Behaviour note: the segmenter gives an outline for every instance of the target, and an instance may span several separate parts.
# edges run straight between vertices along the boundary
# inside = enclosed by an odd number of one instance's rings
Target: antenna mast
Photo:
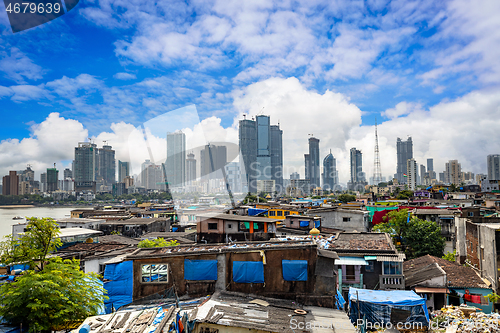
[[[375,117],[375,145],[374,164],[374,168],[373,181],[375,185],[377,185],[382,181],[381,168],[379,152],[378,140],[377,127],[377,121]]]

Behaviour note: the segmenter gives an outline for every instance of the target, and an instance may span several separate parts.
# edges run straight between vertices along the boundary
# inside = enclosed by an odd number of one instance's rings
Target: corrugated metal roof
[[[406,257],[405,254],[400,254],[402,253],[395,255],[377,255],[377,261],[388,262],[403,262]]]
[[[336,259],[335,261],[335,265],[368,265],[364,258],[356,257],[340,257],[340,259]]]

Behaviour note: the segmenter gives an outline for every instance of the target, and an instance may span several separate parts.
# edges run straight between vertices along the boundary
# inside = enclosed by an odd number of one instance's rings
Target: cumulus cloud
[[[21,140],[13,139],[5,140],[0,142],[0,169],[2,174],[6,174],[9,170],[21,170],[25,168],[27,164],[31,164],[34,170],[39,173],[56,163],[73,159],[74,152],[74,148],[80,141],[84,141],[88,135],[88,131],[78,121],[61,117],[58,113],[51,113],[43,122],[34,125],[30,128],[31,134],[29,138],[25,138]]]
[[[402,116],[421,109],[421,104],[417,103],[409,102],[404,102],[406,101],[398,103],[394,108],[392,108],[388,109],[381,113],[381,115],[389,118],[392,119]]]
[[[396,171],[396,141],[398,137],[404,140],[411,135],[413,142],[414,157],[419,164],[426,164],[427,158],[433,158],[435,171],[440,172],[444,171],[445,163],[452,159],[457,159],[462,165],[462,170],[477,173],[486,173],[486,155],[500,152],[500,135],[497,130],[500,125],[500,90],[475,91],[452,101],[444,101],[424,110],[418,109],[412,109],[403,116],[397,117],[381,123],[378,128],[380,155],[383,176],[392,177]],[[355,147],[363,151],[363,169],[370,178],[373,173],[374,147],[374,126],[362,126],[352,128],[346,147]]]
[[[295,78],[282,79],[278,78],[273,78],[250,85],[244,89],[235,92],[234,106],[238,112],[233,127],[238,128],[237,119],[243,119],[243,114],[247,114],[247,119],[259,114],[270,115],[271,124],[279,123],[283,133],[283,151],[285,168],[300,170],[302,178],[304,174],[304,154],[308,153],[308,142],[309,134],[313,134],[316,138],[320,139],[320,155],[324,157],[330,149],[336,158],[345,156],[345,143],[349,138],[351,128],[361,125],[361,110],[349,101],[344,95],[330,91],[320,94],[307,89]],[[285,172],[285,179],[289,176],[289,172]]]

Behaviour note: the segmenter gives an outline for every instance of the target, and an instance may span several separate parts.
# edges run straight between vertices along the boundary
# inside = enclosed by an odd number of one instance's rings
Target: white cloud
[[[388,109],[381,113],[381,115],[389,118],[392,119],[420,110],[421,110],[421,104],[412,102],[400,102],[393,108]]]
[[[2,174],[6,174],[10,170],[20,170],[25,168],[27,164],[31,164],[33,168],[38,174],[54,164],[62,161],[73,160],[74,148],[79,141],[84,141],[88,134],[87,130],[83,128],[82,124],[75,120],[62,118],[58,113],[51,113],[44,121],[31,127],[31,137],[20,140],[14,139],[5,140],[0,142],[0,169]]]
[[[500,152],[500,135],[498,131],[500,124],[500,90],[496,90],[475,91],[453,101],[444,101],[424,111],[418,108],[413,108],[403,116],[386,121],[378,126],[380,156],[383,175],[392,177],[396,171],[396,140],[398,136],[405,141],[408,136],[412,136],[414,157],[419,164],[426,164],[427,158],[433,158],[435,171],[440,172],[444,171],[444,165],[448,160],[457,159],[462,165],[462,170],[477,173],[486,173],[486,155]],[[346,148],[355,147],[363,151],[363,169],[370,178],[373,173],[374,149],[374,126],[362,126],[352,128]]]
[[[282,79],[278,78],[273,78],[250,85],[244,89],[235,92],[234,106],[238,112],[233,127],[238,128],[237,120],[243,119],[243,114],[247,114],[247,119],[260,113],[271,116],[271,124],[280,123],[280,127],[283,131],[284,168],[288,170],[301,170],[302,178],[304,174],[304,154],[308,152],[308,142],[309,134],[313,134],[316,138],[320,139],[320,154],[323,158],[331,148],[336,159],[345,155],[345,143],[349,138],[349,133],[352,128],[361,125],[361,110],[353,104],[342,94],[329,91],[321,94],[308,90],[295,78]],[[287,179],[290,173],[286,171],[285,176]]]
[[[120,80],[127,80],[136,79],[136,75],[131,73],[119,72],[121,73],[116,73],[113,77]]]
[[[4,72],[4,76],[20,84],[26,83],[26,80],[37,80],[42,78],[43,71],[41,67],[37,65],[29,58],[16,47],[12,47],[7,50],[2,50],[0,47],[0,72]]]

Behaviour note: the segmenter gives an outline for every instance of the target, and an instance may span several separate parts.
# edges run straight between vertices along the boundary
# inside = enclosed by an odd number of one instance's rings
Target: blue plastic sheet
[[[286,281],[307,281],[308,277],[307,270],[308,263],[307,260],[282,260],[282,267],[283,279]]]
[[[315,228],[319,228],[321,225],[321,220],[315,220]]]
[[[192,260],[184,259],[184,279],[193,281],[208,280],[217,280],[217,260]]]
[[[111,313],[111,308],[117,309],[122,306],[131,303],[133,300],[132,296],[133,294],[133,261],[125,261],[117,264],[107,264],[104,273],[104,279],[112,280],[104,283],[104,287],[107,291],[107,295],[109,299],[105,301],[106,312]]]
[[[309,225],[309,221],[300,221],[300,227],[308,227]]]
[[[263,263],[259,261],[233,261],[233,281],[237,283],[264,283],[264,270]]]
[[[267,210],[265,209],[249,208],[248,211],[248,216],[255,216],[264,212],[267,212]]]
[[[349,292],[349,317],[354,324],[358,318],[366,318],[366,322],[383,324],[387,324],[391,322],[391,315],[392,309],[396,309],[409,311],[410,315],[405,322],[412,323],[420,323],[428,327],[429,317],[425,299],[417,295],[415,292],[402,290],[394,291],[388,291],[359,289],[350,287]],[[360,313],[358,315],[358,307]]]

